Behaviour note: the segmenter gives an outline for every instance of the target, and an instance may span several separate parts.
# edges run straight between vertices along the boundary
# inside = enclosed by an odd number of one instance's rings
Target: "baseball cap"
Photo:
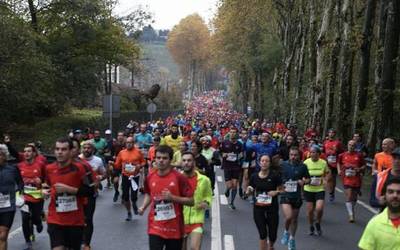
[[[82,130],[78,129],[77,128],[74,132],[74,134],[78,134],[82,133]]]
[[[112,133],[110,129],[107,129],[105,132],[106,135],[111,135]]]

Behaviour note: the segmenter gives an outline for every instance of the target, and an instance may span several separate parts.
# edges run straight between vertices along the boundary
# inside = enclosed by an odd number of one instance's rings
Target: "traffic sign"
[[[150,103],[147,107],[147,112],[151,114],[154,114],[156,112],[157,108],[156,104],[152,103]]]

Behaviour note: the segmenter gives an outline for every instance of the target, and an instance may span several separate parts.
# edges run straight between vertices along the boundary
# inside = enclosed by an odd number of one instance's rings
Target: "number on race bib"
[[[265,206],[271,205],[272,201],[272,197],[267,194],[264,193],[266,192],[259,194],[256,198],[256,205]]]
[[[170,202],[166,203],[162,202],[155,205],[155,221],[161,221],[170,220],[176,218],[176,216],[173,203]]]
[[[237,155],[234,153],[229,153],[227,157],[227,161],[229,161],[233,162],[237,160]]]
[[[320,186],[322,183],[322,179],[323,178],[314,176],[312,177],[311,178],[310,185],[315,186]]]
[[[297,187],[298,185],[297,181],[286,181],[285,184],[285,192],[289,192],[289,193],[293,192],[297,192]]]
[[[128,172],[134,172],[136,167],[133,165],[129,163],[126,163],[124,169],[125,167],[125,171]]]
[[[345,171],[345,176],[347,177],[351,177],[356,176],[356,172],[355,170],[351,168],[347,168]]]
[[[11,207],[10,194],[5,195],[1,193],[0,194],[0,208],[7,208]]]
[[[77,201],[77,197],[73,195],[65,195],[63,196],[58,196],[56,199],[56,211],[61,213],[64,212],[70,212],[78,210]]]
[[[328,163],[336,163],[336,156],[334,155],[330,155],[332,156],[328,156],[327,159]]]

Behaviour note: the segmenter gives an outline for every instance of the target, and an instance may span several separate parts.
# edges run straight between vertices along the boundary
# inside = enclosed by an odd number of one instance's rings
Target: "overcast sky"
[[[153,27],[157,29],[171,29],[174,25],[178,24],[181,19],[191,14],[196,13],[200,14],[206,21],[208,23],[209,19],[212,17],[215,12],[218,0],[119,0],[119,4],[115,11],[120,14],[125,14],[139,5],[142,5],[152,13],[154,21]]]

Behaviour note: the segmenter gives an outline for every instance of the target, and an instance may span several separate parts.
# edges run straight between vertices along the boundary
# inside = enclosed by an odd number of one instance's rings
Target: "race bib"
[[[272,197],[264,193],[261,193],[263,194],[259,194],[256,198],[256,201],[257,205],[262,205],[264,206],[271,205],[272,201]]]
[[[290,192],[288,193],[297,192],[297,189],[298,185],[297,181],[286,181],[285,184],[285,192]]]
[[[134,172],[136,167],[133,165],[129,163],[126,163],[124,167],[126,172]]]
[[[73,195],[67,195],[63,196],[58,196],[56,200],[56,211],[59,212],[69,212],[78,210],[77,201],[77,197]]]
[[[142,148],[140,149],[142,153],[144,158],[147,158],[148,154],[148,149],[146,148]]]
[[[347,177],[351,177],[356,176],[356,172],[355,170],[351,168],[347,168],[346,170],[345,168],[345,176]]]
[[[158,204],[156,204],[155,209],[155,221],[161,221],[170,220],[176,218],[176,216],[173,203],[170,202],[166,203],[162,202]]]
[[[335,155],[331,155],[327,157],[328,164],[329,163],[336,163],[336,156]]]
[[[322,179],[321,177],[317,177],[313,176],[314,177],[311,177],[310,185],[313,186],[320,186],[322,183]]]
[[[134,191],[138,190],[138,186],[134,178],[132,178],[130,179],[131,183],[131,186],[133,191]]]
[[[24,205],[19,209],[22,211],[27,213],[31,212],[29,210],[29,206],[25,204],[26,205]]]
[[[237,155],[234,153],[229,153],[226,160],[232,162],[238,161],[237,160]]]
[[[0,194],[0,208],[7,208],[11,207],[10,194],[5,195],[1,193]]]

